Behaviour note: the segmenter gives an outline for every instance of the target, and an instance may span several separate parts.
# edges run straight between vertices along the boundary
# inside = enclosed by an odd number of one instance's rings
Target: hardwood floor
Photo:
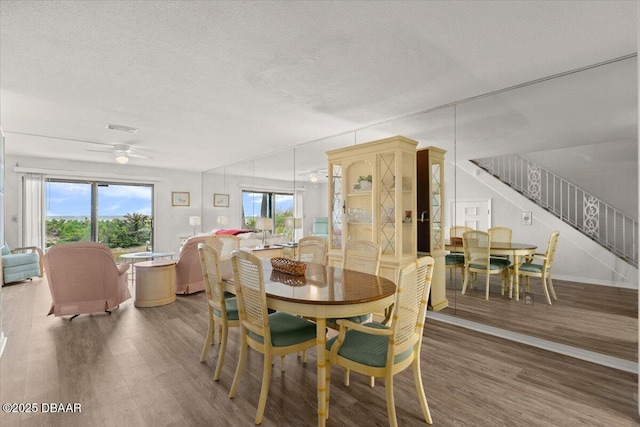
[[[441,312],[495,327],[530,335],[540,338],[632,361],[638,361],[638,294],[637,290],[585,284],[554,279],[554,285],[558,298],[551,306],[547,304],[539,279],[531,279],[531,290],[534,295],[534,305],[527,305],[522,301],[509,300],[508,293],[500,296],[500,280],[497,275],[493,277],[490,286],[490,301],[485,300],[484,276],[479,275],[477,288],[473,290],[467,289],[466,295],[461,295],[461,273],[457,271],[452,281],[447,272],[447,297],[449,301],[449,307]]]
[[[218,345],[211,350],[205,364],[198,362],[207,324],[204,295],[179,296],[176,302],[162,307],[135,308],[131,299],[111,314],[82,315],[71,321],[46,316],[51,301],[46,281],[41,279],[2,288],[3,328],[9,340],[0,364],[0,402],[81,403],[82,413],[0,413],[0,426],[78,426],[95,425],[158,426],[253,425],[261,380],[262,356],[250,351],[237,397],[232,400],[227,397],[238,355],[238,332],[232,330],[223,372],[219,383],[212,380]],[[434,422],[438,426],[625,426],[640,425],[637,408],[637,375],[593,364],[427,319],[422,354],[423,379]],[[315,351],[311,351],[306,365],[293,355],[286,358],[286,373],[281,374],[278,361],[273,371],[263,426],[316,426],[316,368]],[[333,367],[329,426],[387,426],[384,381],[378,380],[374,389],[369,388],[367,378],[352,374],[351,387],[342,385],[340,370]],[[396,377],[394,385],[398,418],[400,426],[422,425],[411,372],[407,371]]]

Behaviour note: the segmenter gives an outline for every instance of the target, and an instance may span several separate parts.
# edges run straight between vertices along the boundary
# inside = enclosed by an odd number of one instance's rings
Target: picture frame
[[[229,207],[229,194],[215,193],[214,194],[213,199],[213,203],[214,207]]]
[[[172,192],[172,206],[190,206],[190,193],[188,192]]]

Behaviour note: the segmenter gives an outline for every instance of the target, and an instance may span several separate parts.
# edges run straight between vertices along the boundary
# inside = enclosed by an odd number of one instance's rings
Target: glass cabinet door
[[[342,246],[343,226],[343,218],[345,206],[343,187],[343,172],[341,163],[331,163],[330,168],[331,214],[329,244],[331,249],[336,249],[341,250]]]
[[[379,173],[378,174],[379,180],[378,184],[379,194],[380,217],[379,226],[379,243],[381,247],[381,253],[384,255],[395,255],[396,253],[396,186],[396,156],[394,152],[382,154],[378,156]]]
[[[365,160],[353,162],[345,166],[346,186],[345,210],[346,224],[346,238],[350,240],[364,240],[373,241],[373,231],[372,224],[374,220],[372,208],[373,174],[372,162]]]

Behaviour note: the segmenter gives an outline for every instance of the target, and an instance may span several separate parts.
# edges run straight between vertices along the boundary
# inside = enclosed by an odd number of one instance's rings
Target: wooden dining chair
[[[377,243],[370,241],[353,239],[346,242],[344,246],[342,268],[344,269],[351,270],[374,275],[378,275],[380,262],[381,248]],[[362,315],[349,317],[344,319],[356,323],[364,323],[372,318],[372,313]],[[339,329],[337,319],[330,318],[326,320],[327,326],[333,329]],[[349,370],[345,369],[344,383],[346,387],[349,385],[350,377]],[[375,377],[371,376],[370,382],[370,386],[374,388],[375,382]],[[390,310],[385,315],[385,321],[390,317]]]
[[[449,239],[452,244],[459,242],[459,250],[453,250],[448,254],[445,255],[445,266],[446,270],[449,270],[451,280],[453,278],[454,269],[459,268],[464,272],[464,254],[462,244],[462,236],[464,232],[472,230],[472,227],[462,226],[454,226],[449,228]]]
[[[206,237],[205,243],[215,248],[218,254],[220,263],[220,273],[222,280],[233,280],[233,271],[231,263],[231,256],[234,251],[240,249],[240,239],[234,235],[215,235]]]
[[[262,385],[255,420],[256,425],[262,422],[268,393],[271,373],[271,367],[274,357],[294,353],[306,350],[316,345],[316,327],[314,323],[300,317],[281,312],[268,313],[267,303],[262,264],[259,258],[245,251],[235,251],[232,256],[234,279],[237,294],[241,333],[240,355],[229,396],[235,398],[247,356],[248,346],[264,355]]]
[[[207,303],[209,324],[205,341],[200,358],[200,362],[204,362],[208,354],[210,347],[214,344],[216,324],[219,326],[220,344],[220,348],[214,376],[215,381],[219,380],[224,360],[228,337],[228,332],[230,327],[240,327],[237,303],[237,299],[234,297],[225,298],[224,288],[221,275],[220,262],[218,252],[215,247],[207,243],[198,243],[198,249],[203,275],[205,282],[205,290]]]
[[[420,355],[425,317],[426,306],[431,286],[434,261],[432,257],[425,256],[418,259],[403,267],[399,272],[395,302],[393,306],[393,321],[389,326],[378,323],[357,324],[344,319],[337,320],[340,326],[338,335],[327,341],[327,418],[329,413],[330,377],[330,364],[338,365],[350,370],[374,377],[381,377],[385,379],[386,401],[390,426],[397,426],[393,386],[393,376],[412,366],[416,390],[426,424],[433,424],[423,386],[420,365]]]
[[[491,242],[489,234],[486,232],[476,230],[468,231],[463,234],[463,244],[465,260],[465,271],[462,292],[460,293],[465,294],[471,273],[482,273],[486,275],[486,299],[489,299],[490,276],[494,274],[502,274],[501,287],[501,294],[504,295],[507,277],[505,275],[510,264],[508,260],[498,261],[490,256],[490,246]]]
[[[490,242],[496,242],[511,243],[512,239],[512,229],[507,227],[492,227],[487,230],[490,237]],[[506,260],[510,261],[509,255],[496,255],[498,256],[491,256],[499,262],[505,262],[499,260]]]
[[[299,261],[320,264],[325,264],[327,255],[327,240],[323,238],[315,236],[307,236],[299,239],[298,244],[297,260]]]
[[[541,278],[542,285],[548,305],[552,305],[550,294],[557,302],[557,298],[551,276],[551,271],[559,238],[559,231],[553,231],[549,237],[546,251],[544,254],[540,253],[534,253],[531,258],[519,266],[518,272],[520,276],[525,276],[527,279],[527,290],[530,291],[530,277],[536,277]],[[509,295],[512,296],[513,286],[513,266],[510,267],[511,272],[509,282]],[[535,263],[534,260],[542,260],[541,264]],[[520,291],[516,288],[516,294]]]
[[[345,244],[343,255],[342,269],[351,270],[374,275],[378,275],[379,271],[381,251],[381,246],[374,242],[363,240],[348,240]],[[365,314],[365,315],[349,317],[348,320],[358,323],[361,323],[370,319],[372,314]],[[327,326],[338,330],[336,319],[327,319]]]

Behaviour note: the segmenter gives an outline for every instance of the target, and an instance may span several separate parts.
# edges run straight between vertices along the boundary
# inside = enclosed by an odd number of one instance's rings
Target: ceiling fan
[[[150,159],[150,157],[142,154],[137,153],[132,150],[131,146],[123,144],[113,144],[111,149],[97,150],[99,149],[87,149],[87,151],[111,153],[117,163],[122,164],[126,164],[129,160],[129,158],[137,158]]]
[[[326,178],[328,177],[328,173],[327,169],[309,169],[311,170],[302,171],[298,172],[298,176],[306,176],[312,183],[316,183],[321,178]]]

